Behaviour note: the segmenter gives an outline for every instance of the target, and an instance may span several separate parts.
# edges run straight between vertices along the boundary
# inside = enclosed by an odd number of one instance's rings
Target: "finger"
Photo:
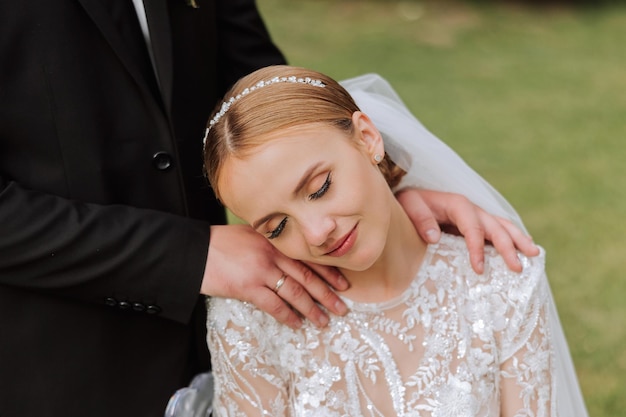
[[[345,304],[326,282],[312,269],[303,263],[292,261],[279,265],[293,280],[301,288],[291,287],[292,294],[280,292],[280,296],[285,299],[298,311],[307,318],[310,319],[317,325],[321,324],[319,315],[323,314],[321,309],[314,303],[314,309],[309,302],[311,298],[333,313],[339,315],[343,315],[347,312],[347,308]],[[315,268],[320,269],[324,269],[320,266],[316,264]],[[340,275],[338,271],[334,271],[330,274],[338,274]],[[340,278],[345,281],[345,278]],[[292,297],[288,299],[285,297]],[[328,272],[328,268],[325,269]]]
[[[278,290],[276,294],[289,304],[293,309],[319,327],[323,327],[327,325],[329,320],[327,315],[322,310],[314,301],[303,286],[291,276],[287,275],[283,285]],[[326,285],[327,290],[332,294],[332,290]]]
[[[410,188],[401,191],[395,195],[412,222],[418,233],[427,243],[435,243],[439,241],[441,235],[441,231],[438,223],[433,213],[424,200],[417,189],[411,189]]]
[[[482,221],[480,215],[485,213],[480,208],[476,207],[468,200],[464,197],[460,196],[455,196],[453,203],[446,208],[446,214],[452,224],[455,224],[459,232],[465,239],[470,258],[470,263],[474,271],[480,275],[484,272],[485,229]]]
[[[491,242],[510,269],[515,272],[522,272],[522,265],[519,259],[517,250],[513,240],[507,228],[504,227],[500,221],[496,218],[490,216],[484,220],[485,230],[489,230],[486,237]]]
[[[302,325],[302,320],[281,298],[270,289],[265,287],[260,287],[253,297],[250,298],[250,302],[259,308],[272,316],[281,323],[285,324],[294,329],[299,329]]]
[[[312,263],[306,262],[302,262],[311,269],[322,279],[328,284],[332,286],[335,290],[339,291],[343,291],[347,290],[350,286],[349,282],[345,278],[339,271],[336,267],[334,267]]]
[[[528,235],[511,221],[507,219],[501,218],[497,218],[500,225],[506,229],[516,248],[526,256],[535,256],[539,255],[540,251],[538,246],[534,243],[532,237]]]
[[[472,267],[477,274],[482,274],[484,271],[484,261],[485,239],[483,228],[478,227],[468,227],[461,229],[459,229],[465,239],[469,254]]]

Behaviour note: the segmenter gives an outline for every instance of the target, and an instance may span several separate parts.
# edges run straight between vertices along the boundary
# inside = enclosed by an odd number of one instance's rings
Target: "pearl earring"
[[[383,160],[383,156],[380,154],[375,154],[373,158],[374,158],[374,161],[378,164]]]

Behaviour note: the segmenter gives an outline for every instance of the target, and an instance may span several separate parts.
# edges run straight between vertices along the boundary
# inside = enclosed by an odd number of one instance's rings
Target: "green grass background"
[[[446,1],[336,0],[261,0],[257,1],[273,37],[292,64],[318,69],[338,79],[375,71],[388,79],[423,123],[458,152],[517,207],[534,239],[548,250],[548,273],[591,417],[626,416],[626,279],[623,272],[626,258],[626,154],[624,140],[626,128],[626,7],[576,9],[562,6],[530,8],[506,2],[451,3]]]

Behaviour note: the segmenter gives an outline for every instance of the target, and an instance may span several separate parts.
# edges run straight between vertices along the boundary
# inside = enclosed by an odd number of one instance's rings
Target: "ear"
[[[352,116],[352,121],[355,131],[355,138],[359,144],[363,146],[366,153],[376,165],[380,160],[375,161],[374,158],[377,155],[384,156],[384,144],[382,136],[369,117],[365,114],[359,111],[355,111]]]

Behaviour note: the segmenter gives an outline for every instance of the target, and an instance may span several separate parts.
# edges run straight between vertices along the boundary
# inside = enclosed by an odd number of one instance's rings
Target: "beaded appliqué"
[[[500,416],[555,417],[556,395],[552,373],[552,351],[547,312],[549,292],[544,270],[544,254],[534,258],[521,257],[524,267],[522,274],[511,273],[492,247],[485,256],[486,273],[477,276],[471,268],[465,243],[461,238],[444,235],[438,244],[430,246],[419,273],[402,296],[384,303],[356,303],[348,300],[350,311],[345,317],[332,316],[328,327],[320,329],[307,322],[300,330],[292,330],[249,304],[233,300],[214,298],[209,301],[208,337],[216,384],[215,389],[214,416],[311,416],[315,417],[366,416],[449,417]],[[511,409],[501,409],[500,397],[517,398]]]

